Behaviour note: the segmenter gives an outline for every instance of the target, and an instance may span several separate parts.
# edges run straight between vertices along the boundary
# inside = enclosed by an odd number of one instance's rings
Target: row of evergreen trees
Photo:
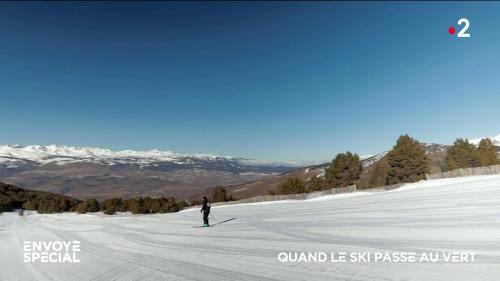
[[[198,205],[200,201],[194,201],[189,204],[185,201],[176,202],[175,198],[171,197],[168,198],[164,197],[155,198],[147,197],[139,197],[126,199],[116,198],[109,199],[99,202],[95,199],[87,199],[83,201],[69,197],[46,192],[28,190],[0,183],[0,213],[17,209],[36,211],[39,213],[52,213],[73,212],[84,213],[101,211],[109,215],[115,214],[117,212],[125,212],[129,211],[134,214],[140,214],[163,213],[176,212],[189,206]],[[212,195],[212,202],[218,202],[233,201],[232,197],[227,195],[226,190],[221,185],[214,188]]]
[[[58,198],[31,199],[29,199],[22,204],[22,209],[27,210],[31,210],[36,211],[39,213],[55,213],[70,212],[74,212],[80,201],[75,199],[71,199],[60,197]]]
[[[329,166],[325,171],[324,177],[314,177],[306,182],[298,178],[289,178],[275,190],[269,192],[269,194],[274,195],[292,194],[312,192],[337,187],[343,187],[355,184],[358,179],[359,179],[362,172],[362,165],[359,156],[350,152],[337,154]]]
[[[116,198],[108,199],[102,202],[99,202],[95,199],[88,199],[77,205],[76,212],[80,213],[95,212],[102,211],[106,214],[111,215],[117,212],[125,212],[129,211],[134,214],[168,213],[172,212],[176,212],[185,208],[188,204],[183,201],[177,203],[173,197],[166,198],[166,197],[153,198],[149,197],[137,197],[126,199]]]
[[[423,145],[406,134],[399,137],[394,147],[386,156],[375,163],[371,171],[366,187],[372,187],[414,182],[424,179],[429,171],[429,160]],[[290,178],[276,189],[269,194],[293,194],[310,192],[356,184],[359,182],[363,169],[359,156],[350,152],[337,154],[326,170],[324,177],[314,177],[305,182],[298,178]],[[482,139],[477,148],[466,140],[458,139],[447,150],[445,165],[441,170],[451,170],[461,168],[487,166],[500,164],[497,153],[497,147],[488,139]]]
[[[458,138],[454,143],[447,151],[444,170],[448,171],[461,168],[488,166],[500,164],[500,162],[497,156],[497,148],[490,139],[482,139],[477,147],[472,144],[467,140]]]
[[[7,184],[0,183],[0,213],[14,210],[15,209],[19,209],[34,210],[40,213],[52,213],[59,212],[74,211],[80,202],[79,200],[66,196],[48,192],[28,190]]]
[[[166,198],[166,197],[153,198],[149,197],[137,197],[126,199],[116,198],[108,199],[102,202],[99,202],[95,199],[88,199],[80,203],[76,206],[75,211],[79,213],[96,212],[102,211],[106,214],[111,215],[117,212],[125,212],[129,211],[134,214],[170,213],[179,211],[189,206],[199,205],[201,203],[196,200],[190,203],[184,201],[176,202],[175,198],[171,197]],[[211,202],[225,202],[235,200],[230,196],[228,196],[226,191],[223,186],[218,186],[212,191]]]

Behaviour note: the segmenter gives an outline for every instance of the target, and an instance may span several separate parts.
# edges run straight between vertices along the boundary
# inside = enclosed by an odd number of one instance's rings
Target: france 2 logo
[[[457,34],[456,36],[459,38],[470,38],[471,34],[467,32],[470,26],[470,21],[466,18],[461,18],[457,21],[457,25],[460,26],[462,26],[460,30]],[[448,30],[449,34],[454,35],[456,31],[455,27],[453,26],[452,26],[448,28]]]

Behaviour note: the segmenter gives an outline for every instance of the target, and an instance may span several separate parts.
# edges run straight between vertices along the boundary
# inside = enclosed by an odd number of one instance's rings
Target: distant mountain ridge
[[[161,151],[156,149],[147,151],[124,150],[120,151],[91,147],[76,147],[60,145],[31,145],[27,146],[15,145],[0,145],[0,163],[3,162],[21,160],[30,161],[42,164],[54,163],[59,164],[66,164],[78,162],[89,162],[108,165],[123,164],[153,165],[157,162],[170,162],[178,164],[185,164],[195,160],[213,161],[222,160],[231,160],[255,166],[285,166],[296,167],[301,164],[294,162],[272,162],[250,159],[227,156],[220,156],[209,154],[180,154],[170,151]]]
[[[218,185],[238,184],[275,175],[296,169],[301,164],[292,162],[273,162],[227,156],[219,156],[208,154],[180,154],[169,151],[152,150],[148,151],[136,151],[132,150],[114,151],[100,148],[53,145],[44,146],[40,145],[21,146],[17,145],[0,145],[0,180],[25,188],[55,192],[81,198],[95,197],[99,199],[103,199],[115,196],[121,197],[144,196],[174,196],[181,199],[204,194],[208,189]]]

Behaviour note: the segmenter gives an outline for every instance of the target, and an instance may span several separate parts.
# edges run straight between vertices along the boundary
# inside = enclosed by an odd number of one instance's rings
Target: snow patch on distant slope
[[[281,166],[294,167],[301,167],[305,165],[303,162],[295,161],[269,161],[265,160],[245,159],[239,159],[239,162],[242,164],[254,166],[266,166],[277,167]]]
[[[384,157],[385,157],[388,152],[389,151],[384,151],[384,152],[362,159],[362,164],[363,168],[366,168],[370,166]]]
[[[496,135],[498,136],[489,137],[485,137],[488,138],[492,141],[494,145],[499,146],[500,146],[500,134]],[[476,138],[474,139],[470,139],[469,142],[475,145],[479,145],[480,141],[485,138]]]

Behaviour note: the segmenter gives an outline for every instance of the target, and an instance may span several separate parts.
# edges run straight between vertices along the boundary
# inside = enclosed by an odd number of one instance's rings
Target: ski
[[[193,226],[193,228],[203,228],[214,227],[214,225],[207,226],[197,225],[198,226]]]
[[[212,224],[208,226],[199,225],[197,226],[193,226],[193,228],[198,228],[209,227],[213,227],[217,225],[231,221],[237,218],[235,217],[222,221]]]

